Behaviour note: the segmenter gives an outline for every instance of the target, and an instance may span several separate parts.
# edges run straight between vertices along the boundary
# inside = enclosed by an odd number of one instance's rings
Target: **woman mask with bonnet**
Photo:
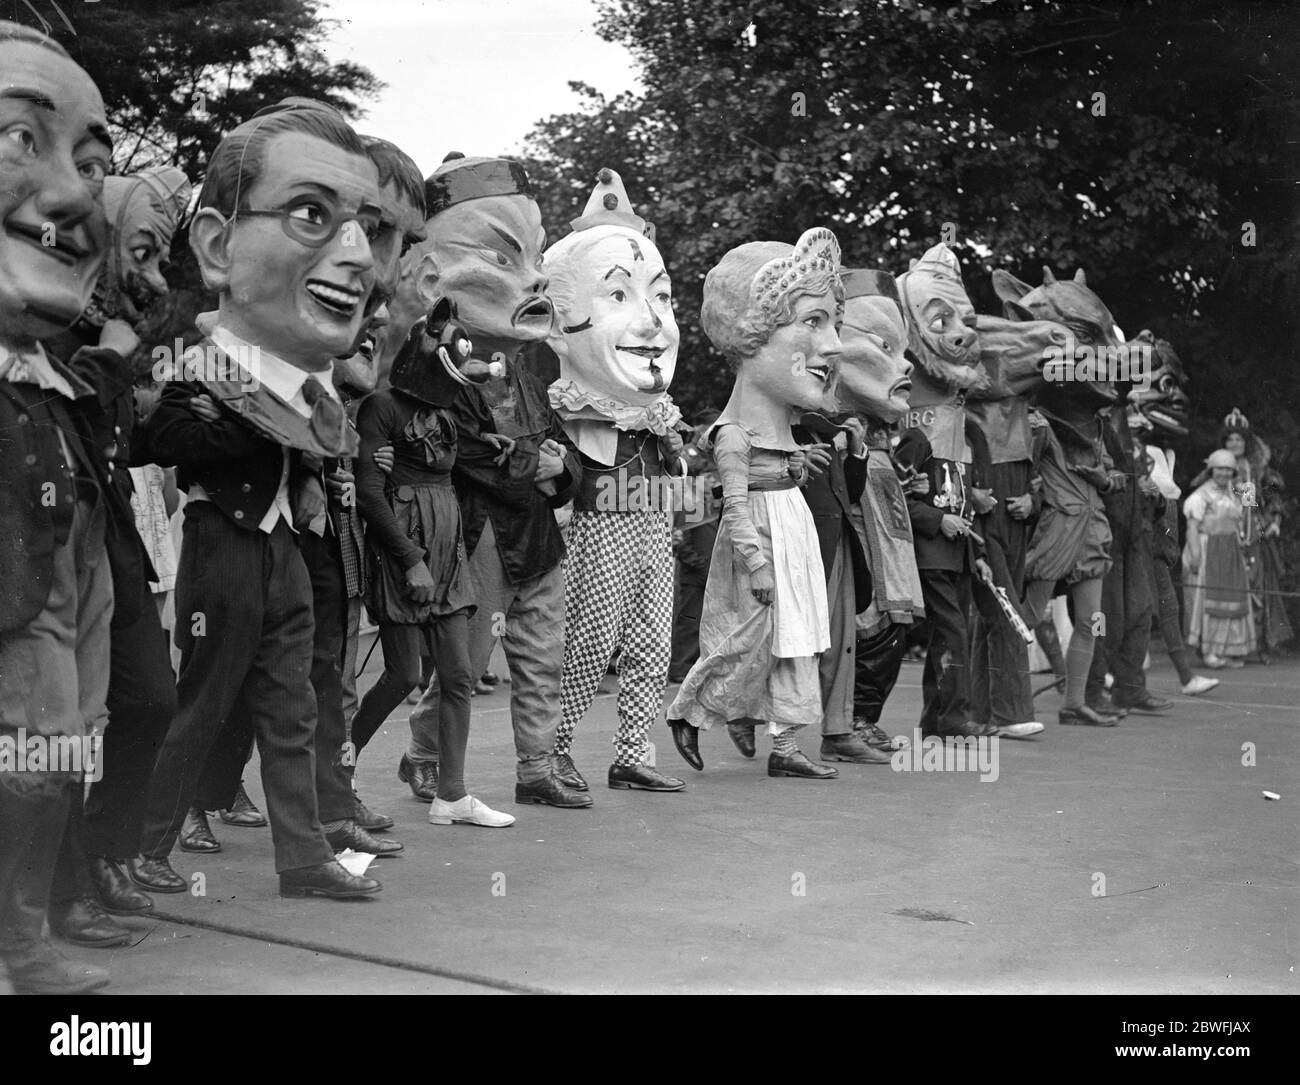
[[[843,308],[839,244],[828,229],[807,230],[794,245],[758,241],[731,250],[707,275],[700,323],[711,341],[737,369],[732,395],[710,434],[723,490],[723,508],[700,623],[700,658],[686,678],[667,716],[678,750],[692,767],[702,769],[697,732],[720,722],[766,720],[774,741],[767,774],[780,777],[831,778],[837,770],[813,764],[799,751],[794,734],[799,727],[820,724],[822,712],[817,656],[829,647],[829,623],[825,579],[814,522],[798,486],[808,480],[807,454],[795,440],[790,424],[797,411],[821,409],[841,348],[837,327]]]

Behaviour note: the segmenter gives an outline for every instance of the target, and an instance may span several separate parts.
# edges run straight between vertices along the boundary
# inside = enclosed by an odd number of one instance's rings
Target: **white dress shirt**
[[[248,371],[249,378],[264,385],[305,418],[311,418],[312,409],[302,391],[305,381],[310,377],[317,378],[328,396],[340,400],[332,380],[333,362],[321,370],[309,373],[250,343],[219,324],[212,329],[210,338],[230,359]],[[282,469],[275,499],[258,525],[260,531],[271,534],[280,518],[293,530],[293,515],[289,492],[289,450],[282,447]],[[188,489],[189,500],[210,500],[202,487],[195,483]]]
[[[76,398],[73,390],[65,378],[53,368],[41,344],[35,341],[29,349],[18,351],[0,342],[0,379],[15,383],[32,383],[43,389],[55,391],[69,400]]]

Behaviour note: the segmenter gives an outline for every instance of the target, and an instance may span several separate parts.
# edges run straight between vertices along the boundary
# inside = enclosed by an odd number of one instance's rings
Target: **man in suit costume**
[[[47,36],[16,24],[0,21],[0,224],[0,527],[0,993],[81,993],[107,984],[106,971],[63,958],[42,936],[50,888],[72,791],[82,787],[80,765],[18,762],[14,754],[31,746],[53,749],[56,738],[84,750],[88,733],[106,714],[113,587],[104,547],[107,457],[92,454],[103,427],[103,406],[111,397],[112,371],[126,368],[121,354],[106,349],[91,373],[105,379],[97,388],[47,353],[40,342],[71,326],[89,302],[107,245],[102,190],[112,151],[101,96],[88,76]]]
[[[971,718],[967,614],[972,598],[972,581],[977,577],[987,584],[993,578],[981,543],[971,534],[975,515],[988,511],[992,501],[980,498],[987,467],[987,448],[980,429],[965,416],[965,392],[978,381],[979,354],[974,311],[966,294],[955,255],[943,244],[932,247],[898,281],[911,348],[919,362],[896,456],[897,463],[928,479],[926,491],[907,494],[929,630],[923,685],[922,733],[947,737],[977,737],[996,734],[995,726],[976,724]]]
[[[114,364],[102,352],[79,349],[102,343],[108,322],[137,324],[169,287],[162,273],[176,226],[190,199],[191,185],[179,168],[161,166],[131,176],[105,178],[103,193],[109,232],[109,252],[91,303],[73,329],[47,344],[92,385],[111,379],[115,393],[108,403],[91,453],[103,457],[106,517],[106,554],[113,580],[115,603],[110,633],[111,659],[107,701],[109,722],[103,734],[102,772],[82,804],[75,791],[49,904],[51,930],[66,941],[105,947],[134,942],[132,932],[110,916],[148,912],[153,902],[131,883],[122,866],[136,852],[145,796],[157,751],[175,710],[175,680],[164,632],[149,581],[157,578],[135,523],[131,468],[149,463],[149,453],[137,437],[133,372],[124,357]],[[135,334],[120,348],[129,357]]]
[[[370,835],[392,828],[394,819],[369,810],[351,788],[356,754],[348,740],[347,686],[348,640],[353,639],[351,661],[354,668],[364,570],[361,522],[357,511],[352,460],[347,456],[327,461],[326,488],[329,516],[300,534],[302,553],[312,582],[315,629],[311,679],[317,702],[316,783],[320,819],[331,847],[388,856],[404,850],[399,842]],[[385,234],[371,249],[377,265],[377,283],[367,310],[371,313],[350,356],[335,360],[332,379],[344,403],[373,391],[376,385],[375,329],[387,326],[387,304],[396,289],[403,250],[424,238],[424,180],[414,162],[394,145],[374,137],[361,137],[367,152],[377,167]],[[211,833],[205,810],[230,808],[237,798],[241,774],[251,752],[255,729],[249,707],[240,703],[207,760],[196,806],[192,810],[180,837],[183,850],[214,852],[222,847]],[[320,103],[291,98],[263,113],[282,108],[330,108]],[[206,398],[198,407],[203,417],[218,419],[216,404]]]
[[[332,385],[332,359],[349,352],[361,329],[377,272],[371,248],[384,234],[376,170],[355,132],[332,111],[306,104],[264,113],[227,134],[213,155],[189,237],[206,285],[220,297],[212,334],[188,352],[147,428],[159,462],[175,463],[189,498],[177,586],[177,642],[182,652],[176,720],[158,757],[133,877],[143,888],[178,893],[187,887],[168,861],[209,752],[227,716],[241,696],[255,722],[282,895],[348,897],[378,892],[379,882],[350,874],[334,860],[318,817],[315,781],[316,700],[310,680],[314,630],[311,581],[301,553],[299,531],[315,531],[327,517],[323,462],[357,449]],[[190,400],[205,393],[217,402],[222,416],[211,422],[195,413]]]

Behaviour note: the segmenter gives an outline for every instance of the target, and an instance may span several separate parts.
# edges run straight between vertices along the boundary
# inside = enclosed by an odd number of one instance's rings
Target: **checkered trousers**
[[[562,718],[557,731],[555,752],[569,753],[576,724],[587,712],[615,650],[619,651],[618,727],[614,739],[616,765],[642,765],[647,754],[647,733],[661,712],[671,652],[673,581],[670,515],[660,512],[613,512],[575,511],[570,525],[564,564],[566,633],[561,701]]]

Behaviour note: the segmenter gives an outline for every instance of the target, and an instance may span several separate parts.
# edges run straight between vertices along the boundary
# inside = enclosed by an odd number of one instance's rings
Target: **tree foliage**
[[[1295,306],[1300,275],[1295,189],[1300,144],[1295,71],[1300,13],[1291,3],[1265,0],[1102,0],[1091,3],[1050,0],[751,0],[606,0],[598,31],[632,50],[644,91],[607,100],[587,87],[581,109],[541,121],[531,136],[532,167],[542,182],[548,227],[556,237],[579,212],[599,166],[615,167],[654,222],[674,281],[684,345],[673,392],[687,412],[725,401],[731,374],[697,329],[702,277],[728,248],[759,237],[792,241],[809,225],[834,228],[850,265],[905,270],[907,261],[946,236],[952,237],[978,309],[997,312],[988,274],[1000,266],[1035,284],[1048,264],[1060,275],[1081,266],[1130,336],[1146,326],[1174,342],[1191,373],[1198,455],[1225,412],[1238,404],[1293,467],[1300,451]],[[1254,223],[1254,246],[1244,245],[1245,223]]]
[[[352,63],[332,63],[321,50],[330,24],[319,15],[319,4],[310,0],[114,0],[101,3],[60,4],[68,22],[57,17],[49,0],[31,0],[37,12],[44,13],[52,33],[90,74],[105,98],[115,142],[114,170],[122,174],[161,163],[178,166],[193,178],[201,177],[208,157],[222,135],[262,107],[292,94],[324,99],[348,116],[356,116],[359,101],[375,94],[383,85],[366,69]]]
[[[111,0],[100,3],[71,3],[54,0],[11,0],[2,16],[41,28],[59,41],[88,72],[103,94],[114,141],[114,172],[126,174],[158,163],[179,166],[198,186],[209,156],[223,135],[261,108],[287,96],[300,95],[327,101],[347,116],[356,117],[362,101],[375,95],[384,85],[363,66],[329,61],[322,49],[330,26],[313,0]],[[151,344],[195,339],[194,316],[213,302],[202,288],[184,230],[173,241],[172,293],[156,307],[140,331],[143,344],[136,364],[147,369]]]

